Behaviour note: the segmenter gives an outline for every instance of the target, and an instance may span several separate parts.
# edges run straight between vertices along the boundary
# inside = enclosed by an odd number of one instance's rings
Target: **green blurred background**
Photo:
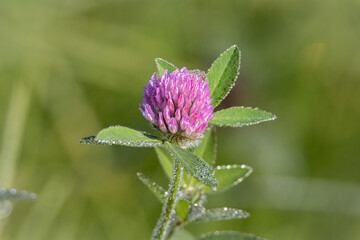
[[[252,213],[249,219],[194,225],[186,228],[196,235],[216,229],[250,232],[273,240],[322,239],[360,239],[360,53],[360,2],[355,0],[258,0],[248,1],[212,0],[152,1],[130,0],[67,0],[59,1],[37,0],[0,1],[0,186],[13,187],[38,193],[38,202],[15,203],[12,216],[0,220],[0,240],[81,239],[149,239],[162,207],[135,175],[140,170],[166,187],[167,181],[152,149],[79,145],[76,140],[96,133],[104,127],[117,124],[143,130],[149,129],[138,108],[143,88],[155,70],[154,57],[163,57],[178,66],[207,70],[214,59],[229,46],[237,44],[242,52],[241,73],[236,86],[220,108],[238,105],[258,107],[278,115],[277,121],[239,129],[218,129],[218,164],[248,164],[256,169],[252,176],[231,191],[209,198],[208,207],[227,206],[241,208]]]

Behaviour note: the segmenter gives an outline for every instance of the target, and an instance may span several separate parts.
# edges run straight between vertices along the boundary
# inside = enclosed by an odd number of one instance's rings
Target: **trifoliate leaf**
[[[155,60],[159,76],[158,74],[158,78],[159,77],[163,75],[165,69],[167,69],[169,74],[177,69],[179,69],[171,63],[165,60],[160,58],[156,58]]]
[[[165,142],[164,146],[177,161],[184,167],[187,172],[204,184],[213,188],[217,188],[217,182],[213,175],[213,171],[209,164],[194,154],[182,148],[172,144],[168,142]]]
[[[252,234],[238,232],[232,231],[218,231],[214,232],[201,235],[198,239],[197,237],[196,240],[265,240],[264,238],[258,237]]]
[[[115,126],[104,129],[97,134],[97,136],[93,137],[84,138],[79,141],[80,143],[89,144],[113,145],[119,145],[135,147],[154,147],[159,146],[163,143],[160,139],[147,133],[135,130],[130,128],[119,126]]]
[[[270,113],[260,110],[256,108],[242,107],[234,107],[226,109],[216,112],[215,113],[213,119],[209,123],[220,126],[237,127],[247,126],[257,124],[261,122],[268,121],[276,119],[276,116]]]
[[[244,165],[224,165],[222,166],[217,166],[215,169],[215,173],[214,175],[218,182],[218,186],[216,193],[220,192],[238,184],[241,182],[251,174],[253,170],[250,166]],[[208,193],[212,191],[209,187],[205,187],[203,191]]]
[[[238,46],[232,46],[220,55],[213,63],[208,72],[207,77],[209,82],[212,104],[215,107],[225,98],[231,89],[234,85],[240,69],[240,52]]]
[[[137,173],[138,178],[151,190],[161,203],[164,203],[167,195],[167,193],[164,189],[142,173]]]

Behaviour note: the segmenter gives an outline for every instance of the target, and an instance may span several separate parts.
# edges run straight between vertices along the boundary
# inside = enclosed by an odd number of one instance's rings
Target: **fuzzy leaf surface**
[[[211,166],[215,165],[216,153],[216,142],[215,127],[213,127],[208,130],[200,143],[194,152],[197,156],[201,158],[205,161]]]
[[[164,146],[177,161],[184,167],[187,172],[193,176],[198,180],[208,186],[215,188],[217,187],[217,182],[213,175],[213,171],[209,164],[194,154],[182,148],[172,144],[168,142],[165,142]]]
[[[214,62],[210,68],[207,74],[207,78],[209,82],[212,104],[215,107],[225,98],[231,89],[234,85],[240,69],[240,52],[238,46],[232,46],[220,55]]]
[[[176,66],[169,62],[165,60],[160,58],[156,58],[155,60],[158,72],[159,75],[156,77],[159,77],[163,75],[165,69],[167,69],[169,74],[179,68],[176,67]]]
[[[264,238],[258,237],[252,234],[238,232],[232,231],[218,231],[214,232],[201,235],[198,239],[197,237],[196,240],[265,240]]]
[[[221,127],[223,126],[232,127],[239,127],[252,125],[257,124],[261,122],[268,121],[276,119],[276,116],[272,114],[255,108],[243,107],[234,107],[226,109],[216,112],[215,112],[214,116],[210,123]]]
[[[205,212],[198,218],[193,222],[202,222],[219,221],[235,219],[241,219],[246,218],[250,216],[249,213],[239,209],[229,208],[224,207],[226,208],[222,208],[206,209]]]
[[[218,187],[216,193],[226,190],[231,187],[235,186],[241,182],[250,175],[253,171],[253,170],[250,166],[244,165],[224,165],[222,166],[217,166],[215,169],[215,178],[217,179],[218,183]],[[210,193],[211,191],[212,190],[208,187],[204,187],[204,192]]]
[[[166,193],[165,189],[164,189],[142,173],[137,173],[138,178],[150,189],[161,203],[164,203],[166,198],[167,193]]]
[[[102,130],[95,136],[81,139],[79,142],[81,143],[88,144],[114,145],[120,145],[134,147],[154,147],[162,145],[162,141],[156,137],[144,132],[138,131],[130,128],[119,126],[110,127]]]

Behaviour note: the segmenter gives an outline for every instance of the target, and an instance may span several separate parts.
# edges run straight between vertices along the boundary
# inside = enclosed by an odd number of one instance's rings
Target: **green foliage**
[[[203,214],[198,217],[199,218],[194,219],[194,222],[204,222],[219,221],[237,219],[241,219],[246,218],[250,216],[249,213],[246,212],[242,210],[238,209],[223,207],[225,208],[206,209]]]
[[[156,58],[155,60],[158,72],[158,77],[163,75],[165,69],[169,70],[168,71],[168,74],[176,70],[178,68],[171,63],[165,60],[160,58]]]
[[[264,240],[264,239],[251,234],[238,232],[232,231],[216,231],[216,232],[204,234],[195,240]]]
[[[215,112],[214,116],[210,123],[221,127],[223,126],[234,127],[239,127],[257,124],[261,122],[268,121],[276,119],[276,116],[270,113],[260,110],[252,108],[246,107],[234,107],[226,109],[216,112]]]
[[[187,214],[189,209],[190,203],[189,201],[181,199],[182,200],[179,200],[177,205],[176,208],[176,214],[179,218],[181,221],[185,221]]]
[[[234,85],[240,69],[240,52],[238,46],[232,46],[220,55],[218,59],[216,59],[210,68],[207,74],[207,78],[209,82],[210,89],[212,101],[212,105],[215,107],[224,99]]]
[[[216,155],[216,140],[215,127],[211,127],[205,134],[203,138],[198,146],[195,150],[194,153],[205,161],[211,166],[215,165]]]
[[[214,175],[218,182],[218,186],[217,191],[212,193],[217,193],[235,186],[241,182],[250,175],[253,171],[253,170],[250,166],[244,165],[225,165],[221,166],[216,166]],[[205,186],[204,191],[210,194],[211,190],[211,189]]]
[[[217,182],[213,175],[213,173],[212,169],[209,164],[194,154],[190,152],[168,142],[165,142],[164,146],[179,163],[184,167],[186,171],[196,178],[196,179],[209,186],[213,188],[217,188]]]
[[[162,145],[162,141],[156,137],[144,132],[141,132],[130,128],[119,126],[115,126],[104,129],[98,133],[96,137],[90,137],[79,140],[80,143],[91,144],[115,145],[120,145],[134,147],[154,147]]]

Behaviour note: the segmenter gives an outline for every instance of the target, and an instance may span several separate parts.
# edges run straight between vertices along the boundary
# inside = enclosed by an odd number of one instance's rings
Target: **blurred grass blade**
[[[165,60],[160,58],[156,58],[155,60],[158,72],[159,75],[156,77],[159,77],[163,75],[165,69],[167,69],[169,74],[177,69],[179,69],[171,63]]]
[[[24,223],[18,225],[18,233],[14,240],[21,240],[25,239],[30,240],[34,240],[45,239],[46,235],[54,221],[56,217],[60,212],[67,199],[69,198],[72,190],[72,184],[68,181],[67,181],[62,177],[53,177],[46,185],[43,191],[38,195],[40,196],[35,206],[27,217]]]
[[[161,203],[164,203],[166,198],[167,193],[164,189],[142,173],[138,172],[140,173],[137,173],[138,178],[150,189]]]
[[[217,186],[217,182],[213,175],[213,171],[209,164],[194,154],[190,152],[168,142],[165,142],[164,146],[176,160],[178,160],[180,164],[184,167],[187,172],[206,185],[216,189]]]
[[[30,193],[24,190],[18,191],[14,189],[10,189],[2,188],[0,190],[0,200],[20,201],[31,200],[35,200],[36,198],[36,194],[34,193]]]
[[[226,109],[216,112],[215,112],[214,116],[210,123],[221,127],[225,126],[230,127],[239,127],[252,125],[257,124],[261,122],[268,121],[276,119],[276,116],[272,114],[255,108],[243,107],[234,107]]]
[[[222,208],[206,209],[205,211],[200,217],[196,218],[194,222],[198,222],[196,223],[202,222],[219,221],[235,219],[241,219],[246,218],[250,216],[249,213],[239,209],[227,208],[226,207]]]
[[[266,239],[262,238],[256,236],[252,234],[238,232],[232,231],[217,231],[215,232],[209,233],[201,235],[198,239],[197,237],[196,240],[264,240]]]
[[[240,53],[239,49],[236,45],[231,47],[224,52],[214,61],[207,74],[207,78],[209,82],[210,90],[212,100],[212,105],[215,107],[225,98],[231,89],[234,85],[240,69]]]
[[[2,143],[0,157],[0,185],[6,187],[10,187],[13,181],[15,173],[16,161],[18,154],[20,153],[21,143],[26,122],[27,114],[31,97],[31,93],[28,87],[21,83],[13,84],[13,89],[10,100],[9,107],[5,115],[6,119],[5,125],[3,128]]]
[[[217,148],[216,142],[216,138],[215,127],[211,127],[205,134],[197,148],[195,149],[194,153],[205,161],[211,166],[215,165],[216,155],[216,146]]]
[[[250,175],[253,171],[253,170],[250,166],[244,165],[225,165],[221,166],[217,166],[215,169],[215,178],[217,179],[218,183],[218,187],[216,193],[226,190],[240,183],[241,182]],[[204,192],[210,193],[211,191],[212,190],[208,187],[204,187]]]
[[[80,143],[89,144],[115,145],[118,145],[134,147],[154,147],[162,145],[162,141],[156,137],[144,132],[141,132],[130,128],[119,126],[115,126],[104,129],[98,133],[96,137],[92,137],[84,138],[79,141]]]

